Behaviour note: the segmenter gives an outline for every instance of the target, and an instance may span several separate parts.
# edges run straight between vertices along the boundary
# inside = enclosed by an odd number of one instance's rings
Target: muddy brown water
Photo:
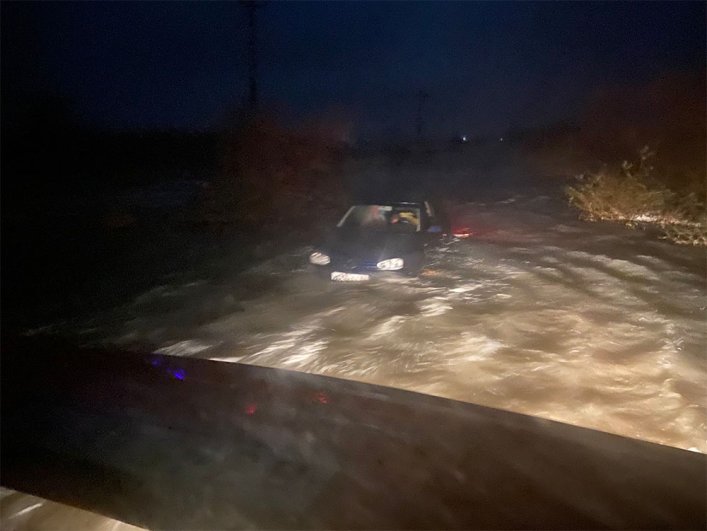
[[[312,275],[307,266],[308,247],[281,254],[244,272],[229,272],[228,260],[237,260],[238,246],[223,251],[221,273],[165,282],[121,307],[84,323],[75,331],[94,341],[124,346],[149,345],[160,352],[303,371],[397,387],[523,413],[700,452],[707,453],[707,420],[705,406],[707,383],[705,256],[703,249],[673,245],[641,231],[633,231],[614,224],[581,222],[561,200],[545,195],[515,195],[502,200],[465,204],[458,216],[474,230],[470,239],[449,241],[429,253],[427,266],[418,279],[375,280],[365,283],[332,283]]]

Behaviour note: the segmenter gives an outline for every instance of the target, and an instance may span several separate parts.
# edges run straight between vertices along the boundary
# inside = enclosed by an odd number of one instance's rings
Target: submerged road
[[[646,233],[611,224],[580,222],[562,199],[541,194],[525,194],[463,205],[457,217],[473,230],[471,238],[450,242],[430,252],[428,263],[420,278],[353,284],[333,283],[316,278],[307,270],[308,247],[283,253],[242,273],[228,268],[239,260],[239,246],[222,249],[217,268],[194,270],[182,278],[171,278],[122,307],[97,316],[73,330],[86,339],[129,348],[146,346],[167,354],[214,359],[289,369],[385,385],[495,407],[700,452],[707,453],[707,420],[704,391],[707,387],[705,259],[704,250],[673,245]]]

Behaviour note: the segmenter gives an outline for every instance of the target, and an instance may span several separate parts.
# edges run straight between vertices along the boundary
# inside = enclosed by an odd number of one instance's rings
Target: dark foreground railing
[[[5,486],[91,510],[143,527],[177,529],[275,528],[279,529],[442,528],[477,529],[705,528],[706,461],[703,455],[459,402],[375,386],[279,370],[201,360],[94,350],[80,351],[62,344],[6,342],[2,347],[2,456],[0,482]]]

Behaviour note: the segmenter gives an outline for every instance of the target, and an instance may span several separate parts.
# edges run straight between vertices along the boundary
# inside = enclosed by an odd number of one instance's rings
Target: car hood
[[[388,258],[401,257],[422,250],[423,244],[419,233],[394,233],[379,231],[349,230],[338,229],[326,239],[325,244],[320,247],[334,259],[346,259],[379,260]]]
[[[149,529],[225,529],[239,527],[266,529],[644,529],[705,529],[705,455],[465,402],[315,374],[196,358],[103,349],[79,349],[54,337],[36,335],[19,339],[2,337],[2,486],[95,511]],[[3,498],[0,523],[12,528],[12,506]],[[85,516],[62,522],[62,528],[87,529]],[[369,363],[385,367],[385,358],[372,356]],[[29,529],[35,516],[16,528]]]

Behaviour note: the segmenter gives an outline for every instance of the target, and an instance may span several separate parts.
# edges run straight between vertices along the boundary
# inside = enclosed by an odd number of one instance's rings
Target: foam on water
[[[476,222],[485,229],[477,238],[451,242],[430,253],[427,267],[419,278],[354,284],[335,284],[310,274],[305,266],[309,247],[262,263],[248,271],[190,285],[176,282],[153,289],[111,319],[122,323],[108,341],[156,345],[163,352],[305,371],[393,386],[506,409],[707,453],[705,326],[705,267],[703,251],[651,240],[649,236],[614,225],[581,223],[548,198],[514,196],[512,201],[468,204],[461,214],[470,224]]]

